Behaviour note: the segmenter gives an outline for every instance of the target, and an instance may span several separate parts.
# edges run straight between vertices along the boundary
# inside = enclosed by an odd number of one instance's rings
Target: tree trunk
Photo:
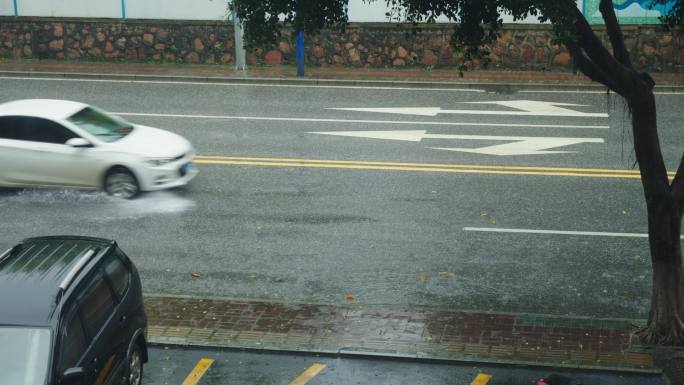
[[[642,342],[649,344],[672,345],[684,345],[684,269],[682,265],[682,257],[680,237],[681,225],[681,216],[668,204],[659,204],[657,208],[649,209],[649,235],[653,273],[652,301],[648,324],[643,330],[639,332]]]
[[[648,325],[637,333],[642,343],[666,345],[684,345],[684,268],[682,264],[681,231],[682,211],[672,193],[668,181],[658,176],[662,160],[658,138],[653,132],[657,129],[656,122],[655,99],[651,91],[645,94],[639,93],[638,102],[630,103],[636,150],[644,187],[648,216],[649,241],[653,271],[652,299]]]

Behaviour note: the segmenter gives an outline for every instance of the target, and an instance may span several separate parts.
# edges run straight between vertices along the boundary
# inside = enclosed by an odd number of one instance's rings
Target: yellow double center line
[[[625,179],[640,179],[640,175],[638,170],[587,168],[543,167],[520,166],[453,164],[380,162],[325,160],[286,158],[209,156],[205,155],[199,155],[194,158],[194,163],[199,164],[238,165],[276,167],[323,168],[334,169],[378,170],[427,172],[458,173],[516,175],[529,175],[575,177],[614,178]],[[668,177],[673,178],[675,173],[669,172]]]

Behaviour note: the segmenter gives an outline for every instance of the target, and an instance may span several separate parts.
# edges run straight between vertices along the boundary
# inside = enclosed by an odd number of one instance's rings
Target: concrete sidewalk
[[[424,70],[415,68],[409,69],[385,69],[338,67],[308,67],[304,78],[295,78],[295,68],[291,66],[268,67],[264,66],[252,67],[245,71],[236,71],[232,66],[137,63],[83,62],[44,60],[0,60],[0,76],[54,77],[134,80],[185,81],[214,81],[230,83],[241,82],[272,82],[292,84],[328,84],[354,86],[368,85],[381,86],[403,86],[437,88],[480,88],[509,86],[509,88],[522,87],[528,88],[536,86],[547,91],[550,84],[563,89],[606,89],[600,85],[592,82],[582,75],[569,72],[513,71],[465,71],[462,75],[455,69]],[[684,91],[684,73],[653,73],[658,89],[662,91]]]
[[[340,355],[362,355],[467,362],[510,364],[655,373],[661,372],[648,351],[630,347],[630,334],[635,328],[635,323],[629,320],[470,311],[396,308],[382,307],[268,303],[264,302],[165,296],[148,296],[145,303],[149,319],[149,338],[152,343],[192,346],[203,346],[276,351],[293,351]]]

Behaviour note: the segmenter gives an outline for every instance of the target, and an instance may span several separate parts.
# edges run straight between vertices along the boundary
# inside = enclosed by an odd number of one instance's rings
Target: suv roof
[[[0,258],[0,309],[3,309],[0,324],[46,326],[50,324],[62,292],[67,287],[61,288],[76,277],[87,261],[108,251],[116,242],[99,238],[68,236],[52,236],[26,239],[16,246],[7,254]]]

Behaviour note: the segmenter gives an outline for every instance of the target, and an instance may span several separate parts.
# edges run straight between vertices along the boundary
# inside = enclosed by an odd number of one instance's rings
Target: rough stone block
[[[282,62],[282,53],[278,50],[272,50],[268,52],[267,52],[265,56],[264,57],[264,63],[270,65],[280,65]]]

